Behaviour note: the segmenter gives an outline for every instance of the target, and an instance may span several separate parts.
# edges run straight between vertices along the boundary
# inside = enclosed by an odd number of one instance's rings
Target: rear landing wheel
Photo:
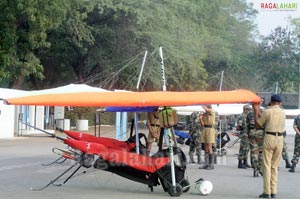
[[[178,183],[174,189],[171,185],[169,188],[168,192],[170,196],[175,196],[176,197],[180,196],[183,190],[182,191],[182,186],[179,184]]]

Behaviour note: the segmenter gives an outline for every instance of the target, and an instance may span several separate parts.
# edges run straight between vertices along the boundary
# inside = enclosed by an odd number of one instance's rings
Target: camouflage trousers
[[[199,140],[191,140],[190,145],[189,152],[193,152],[192,153],[196,152],[197,155],[200,155],[201,151],[201,144]]]
[[[249,149],[250,151],[249,142],[248,135],[246,133],[242,133],[244,134],[241,134],[240,139],[240,146],[238,158],[240,160],[246,160],[248,159]]]
[[[287,160],[288,161],[289,160],[288,151],[287,153],[288,148],[287,150],[287,145],[285,141],[285,138],[283,142],[282,158],[283,160]]]
[[[262,171],[262,155],[264,132],[263,130],[250,129],[249,134],[250,155],[252,169],[253,167],[255,170]]]
[[[293,156],[292,163],[297,164],[299,159],[300,153],[300,135],[296,133],[295,137],[294,146],[294,152]]]

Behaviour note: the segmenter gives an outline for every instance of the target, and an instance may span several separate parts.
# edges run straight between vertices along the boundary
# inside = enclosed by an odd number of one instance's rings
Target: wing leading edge
[[[61,93],[43,94],[19,97],[9,98],[6,99],[7,104],[16,105],[33,105],[56,106],[100,106],[107,107],[105,106],[133,107],[138,106],[142,107],[149,106],[182,106],[206,104],[221,104],[244,103],[258,103],[262,100],[256,94],[248,90],[239,89],[241,90],[223,91],[205,91],[183,92],[162,91],[142,92],[87,92]]]

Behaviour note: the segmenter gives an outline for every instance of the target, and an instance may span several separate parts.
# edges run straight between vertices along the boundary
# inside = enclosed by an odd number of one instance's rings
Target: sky
[[[272,30],[273,30],[277,27],[280,26],[284,28],[290,28],[288,20],[289,17],[296,18],[300,18],[300,0],[245,0],[250,3],[250,2],[253,3],[253,7],[258,11],[257,17],[255,22],[256,22],[258,29],[259,33],[264,36],[266,36],[270,34]],[[280,9],[272,8],[268,7],[270,4],[274,5],[274,3],[278,5],[282,4],[286,4],[295,5],[296,8],[286,9]],[[267,9],[265,5],[264,8],[260,8],[262,3],[266,4],[267,3]]]

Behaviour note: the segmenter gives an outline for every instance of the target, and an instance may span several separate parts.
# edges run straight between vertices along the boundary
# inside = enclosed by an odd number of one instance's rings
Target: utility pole
[[[278,92],[278,80],[275,84],[275,94],[279,93]]]
[[[221,79],[220,84],[219,91],[222,91],[223,79],[224,71],[222,71],[221,74]]]
[[[135,119],[135,135],[136,135],[135,137],[136,141],[135,139],[136,145],[136,153],[139,154],[140,154],[139,147],[139,143],[138,128],[138,114],[136,111],[134,115]],[[142,74],[144,69],[145,62],[147,57],[148,51],[145,51],[145,52],[141,68],[137,84],[136,88],[138,92],[139,91],[139,87],[141,79]]]
[[[145,52],[142,64],[139,76],[136,88],[137,90],[138,91],[139,91],[139,87],[141,79],[141,78],[144,68],[145,63],[147,56],[148,51],[145,51]]]

